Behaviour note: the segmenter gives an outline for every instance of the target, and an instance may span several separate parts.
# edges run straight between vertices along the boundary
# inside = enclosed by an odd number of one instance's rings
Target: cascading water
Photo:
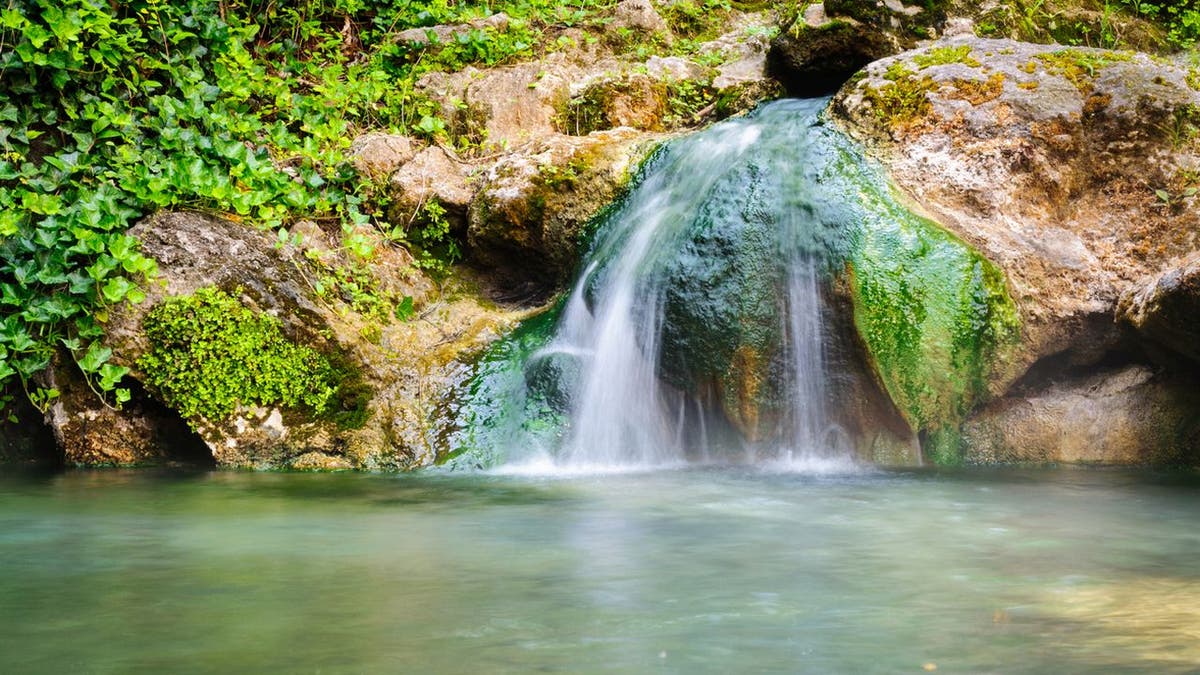
[[[576,466],[663,465],[691,458],[736,457],[740,453],[761,454],[764,443],[746,443],[731,454],[728,447],[736,438],[722,418],[722,408],[740,408],[740,429],[754,441],[772,439],[771,450],[795,457],[828,456],[832,425],[827,413],[822,347],[821,287],[824,253],[815,249],[817,224],[791,207],[801,186],[792,179],[805,159],[805,139],[824,102],[778,104],[766,113],[725,123],[672,145],[652,166],[641,183],[599,233],[591,259],[568,298],[551,342],[530,357],[532,363],[547,359],[564,360],[566,433],[553,453],[555,463]],[[734,290],[729,303],[765,303],[770,307],[704,307],[719,285],[737,285],[738,251],[705,250],[708,243],[718,248],[748,246],[755,259],[751,281],[772,287],[748,298]],[[715,346],[679,333],[708,329],[737,332],[742,321],[755,324],[742,342]],[[783,399],[781,410],[768,421],[758,409],[777,403],[767,399]],[[730,391],[730,377],[742,379],[751,392]],[[704,259],[724,259],[731,269],[712,270]],[[710,309],[729,316],[704,317]],[[678,353],[700,349],[708,353]]]
[[[907,208],[878,166],[865,159],[853,141],[821,122],[826,99],[769,103],[750,115],[668,143],[643,167],[639,183],[599,221],[582,272],[567,298],[554,310],[524,323],[476,364],[467,388],[448,404],[461,425],[450,431],[443,463],[474,468],[535,462],[560,468],[661,466],[692,460],[735,461],[792,461],[794,466],[843,467],[860,454],[885,463],[919,463],[916,430],[951,444],[956,416],[985,395],[988,376],[1017,335],[1016,311],[999,270],[958,238]],[[835,278],[844,294],[841,314],[829,308]]]

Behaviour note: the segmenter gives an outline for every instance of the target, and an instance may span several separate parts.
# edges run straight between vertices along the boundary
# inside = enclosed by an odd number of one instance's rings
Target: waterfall
[[[670,145],[647,169],[642,181],[597,233],[593,249],[564,306],[550,342],[530,356],[531,364],[556,359],[564,395],[565,432],[551,451],[555,464],[571,466],[653,466],[708,459],[827,457],[845,450],[828,415],[823,352],[822,288],[825,264],[819,242],[821,225],[796,200],[813,191],[804,184],[807,143],[825,101],[794,101],[774,105],[754,116],[728,121]],[[752,287],[738,289],[744,283],[742,259],[753,261]],[[710,266],[723,255],[729,270]],[[726,334],[748,335],[738,342]]]

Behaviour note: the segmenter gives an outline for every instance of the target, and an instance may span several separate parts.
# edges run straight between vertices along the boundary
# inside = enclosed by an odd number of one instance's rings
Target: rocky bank
[[[1200,449],[1199,242],[1200,76],[1194,63],[1141,53],[979,38],[979,33],[1037,39],[1067,39],[1045,31],[1031,36],[1003,14],[1004,3],[805,2],[774,7],[735,2],[715,34],[689,38],[673,32],[660,2],[624,0],[613,7],[602,32],[564,27],[552,49],[535,62],[431,74],[417,84],[465,146],[372,131],[354,141],[354,159],[361,179],[388,192],[392,225],[406,230],[442,222],[463,247],[467,260],[446,278],[432,279],[377,231],[353,232],[371,253],[356,255],[328,224],[301,222],[282,238],[212,214],[161,213],[132,230],[161,270],[144,303],[119,308],[108,321],[106,342],[116,364],[129,366],[133,400],[119,410],[99,400],[65,361],[54,365],[44,383],[62,392],[44,414],[18,406],[21,424],[0,435],[0,459],[29,461],[49,455],[77,465],[120,465],[186,461],[261,468],[401,470],[437,462],[456,423],[455,397],[484,348],[555,297],[575,270],[589,225],[621,192],[661,141],[787,92],[799,95],[837,92],[827,117],[890,175],[897,197],[990,261],[1017,310],[1018,340],[985,365],[982,394],[954,398],[967,408],[932,422],[895,392],[895,384],[915,376],[873,353],[852,262],[830,302],[852,317],[833,328],[866,353],[834,355],[834,362],[869,363],[875,383],[843,387],[890,435],[920,443],[926,457],[946,462],[1196,463]],[[227,420],[180,416],[140,365],[151,350],[145,323],[155,306],[216,288],[256,315],[274,317],[285,338],[313,349],[342,373],[331,417],[279,406],[242,405]],[[496,15],[483,26],[443,26],[399,37],[413,48],[507,21]],[[1132,19],[1122,28],[1133,46],[1154,44],[1154,28]],[[890,392],[900,416],[878,411],[879,392]],[[1092,17],[1082,15],[1074,25],[1086,35]],[[375,289],[365,300],[354,289]]]

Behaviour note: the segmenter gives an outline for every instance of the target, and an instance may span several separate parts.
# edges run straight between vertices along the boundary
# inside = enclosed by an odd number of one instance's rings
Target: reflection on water
[[[257,671],[318,672],[919,672],[926,663],[941,672],[1190,672],[1200,658],[1200,532],[1195,526],[1200,487],[1195,478],[1099,471],[802,473],[749,467],[701,467],[672,471],[596,476],[409,476],[92,472],[0,479],[0,672]]]

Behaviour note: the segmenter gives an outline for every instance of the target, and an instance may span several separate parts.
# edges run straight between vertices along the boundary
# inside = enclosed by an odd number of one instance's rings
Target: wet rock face
[[[772,375],[772,365],[779,371],[780,350],[784,341],[781,297],[785,291],[777,240],[772,231],[778,226],[770,214],[753,208],[763,197],[754,198],[759,172],[748,166],[737,175],[719,184],[698,214],[680,253],[664,263],[663,280],[665,287],[660,370],[667,381],[696,395],[710,385],[727,418],[752,442],[769,436],[786,402],[779,378]]]

